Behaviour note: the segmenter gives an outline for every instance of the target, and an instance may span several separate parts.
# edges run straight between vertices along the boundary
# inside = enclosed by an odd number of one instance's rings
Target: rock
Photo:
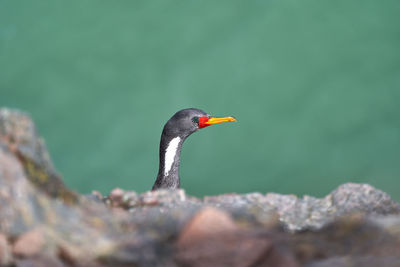
[[[116,189],[112,190],[109,196],[110,201],[111,199],[112,206],[113,206],[117,207],[122,206],[123,203],[122,202],[124,194],[124,192],[123,190],[119,188],[114,188]]]
[[[163,189],[165,190],[150,191],[143,194],[139,196],[138,201],[135,206],[151,206],[155,205],[170,206],[178,205],[183,203],[187,201],[187,197],[184,190],[183,189],[173,190],[167,190]],[[189,200],[194,201],[194,197]]]
[[[38,165],[43,167],[43,169],[54,170],[51,160],[43,139],[38,136],[35,125],[29,115],[20,111],[3,108],[0,108],[0,141],[9,148],[9,150],[15,154],[19,153],[30,159],[34,160]]]
[[[342,217],[316,231],[306,231],[293,235],[289,235],[288,243],[300,263],[305,264],[318,260],[349,256],[349,258],[355,258],[361,255],[372,255],[386,257],[396,255],[400,255],[400,241],[399,237],[394,236],[371,221],[362,214]]]
[[[0,141],[4,148],[14,155],[21,163],[27,178],[36,185],[36,187],[52,197],[56,197],[63,200],[66,203],[74,203],[78,202],[78,196],[67,188],[62,181],[61,177],[55,170],[51,161],[43,139],[39,137],[33,122],[28,115],[19,111],[0,108]]]
[[[361,213],[373,215],[377,215],[400,214],[400,204],[395,202],[385,193],[366,184],[359,184],[349,183],[340,186],[335,190],[324,198],[320,199],[308,196],[301,198],[291,195],[267,194],[265,201],[276,209],[280,216],[280,220],[289,231],[302,231],[306,229],[319,229],[331,222],[336,218],[354,213]]]
[[[176,254],[176,260],[179,266],[225,266],[254,266],[262,256],[270,252],[272,244],[268,240],[228,231],[229,232],[217,233],[214,235],[210,235],[205,238],[198,238],[194,240],[190,240],[186,241],[184,247],[182,243],[178,247],[178,251]]]
[[[43,142],[37,135],[32,122],[25,114],[8,110],[0,109],[0,226],[0,230],[11,240],[17,239],[12,251],[18,255],[31,257],[41,248],[31,245],[41,239],[30,232],[40,227],[45,241],[46,251],[56,251],[58,246],[62,246],[68,249],[75,258],[96,259],[108,253],[117,246],[116,242],[110,240],[125,239],[124,225],[126,218],[117,218],[102,204],[87,200],[67,189],[53,169]]]
[[[100,192],[93,190],[91,194],[86,194],[82,196],[85,198],[85,199],[99,203],[105,202],[104,199],[105,199]]]
[[[187,266],[228,266],[232,267],[237,266],[282,266],[291,267],[297,265],[293,257],[285,255],[281,253],[273,247],[273,243],[266,237],[244,230],[237,226],[233,220],[227,213],[215,208],[207,207],[197,213],[184,228],[177,242],[177,247],[176,260],[178,265]]]
[[[230,216],[225,212],[210,207],[206,207],[197,213],[190,221],[185,227],[179,237],[178,241],[178,245],[183,247],[190,243],[199,239],[208,239],[215,235],[226,232],[232,232],[239,231],[238,227]]]
[[[363,184],[348,183],[340,186],[323,200],[327,202],[332,202],[336,209],[336,215],[348,214],[354,212],[363,212],[372,215],[400,214],[400,204],[392,200],[388,194],[382,191],[376,189],[370,185]]]
[[[21,259],[17,259],[15,265],[17,267],[43,267],[47,266],[56,267],[65,267],[65,265],[57,258],[53,256],[45,255],[38,255],[33,257]]]
[[[0,266],[5,266],[10,264],[11,263],[12,255],[11,257],[10,247],[7,240],[6,236],[4,234],[0,233]]]
[[[203,202],[207,205],[211,205],[217,208],[222,209],[230,213],[234,219],[242,224],[246,224],[249,226],[261,226],[269,228],[273,227],[279,223],[279,216],[276,212],[275,207],[269,204],[266,200],[265,196],[259,193],[240,194],[228,194],[216,196],[205,196]]]
[[[400,216],[396,215],[389,215],[387,216],[368,216],[368,220],[375,225],[376,225],[383,229],[387,232],[395,236],[400,236]]]
[[[400,258],[400,204],[392,200],[389,195],[367,184],[343,184],[324,198],[302,197],[269,193],[229,194],[199,198],[186,195],[184,190],[162,190],[139,193],[115,188],[107,198],[96,192],[88,196],[82,196],[68,189],[64,184],[52,164],[43,140],[39,136],[29,116],[18,111],[0,108],[0,265],[23,266],[228,266],[372,266],[396,266]]]
[[[340,266],[351,267],[375,267],[379,266],[384,267],[400,267],[400,258],[395,256],[389,256],[383,257],[371,255],[366,256],[355,256],[351,257],[347,256],[343,257],[335,257],[328,259],[316,261],[306,265],[305,267],[336,267]]]
[[[85,258],[80,257],[76,257],[75,253],[69,251],[69,249],[65,247],[59,245],[58,250],[56,255],[58,260],[64,264],[62,266],[84,267],[99,267],[103,266],[103,265],[89,257]],[[44,265],[47,266],[54,266],[52,265]]]
[[[45,241],[43,235],[43,234],[40,230],[36,229],[25,233],[17,239],[13,246],[13,251],[14,255],[24,257],[31,257],[40,253],[43,248]]]
[[[110,199],[117,202],[120,201],[122,201],[122,199],[124,195],[124,190],[123,190],[119,188],[114,188],[116,189],[112,190],[109,196]]]

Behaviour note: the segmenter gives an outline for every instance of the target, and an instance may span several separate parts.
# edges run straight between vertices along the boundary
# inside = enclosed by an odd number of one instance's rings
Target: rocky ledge
[[[0,266],[230,266],[310,266],[400,266],[400,204],[392,200],[389,195],[366,184],[344,184],[322,199],[307,196],[301,197],[270,193],[230,194],[200,198],[190,197],[182,190],[138,193],[116,189],[104,197],[99,193],[83,196],[68,189],[54,168],[44,143],[37,133],[34,124],[27,114],[7,109],[0,109]]]

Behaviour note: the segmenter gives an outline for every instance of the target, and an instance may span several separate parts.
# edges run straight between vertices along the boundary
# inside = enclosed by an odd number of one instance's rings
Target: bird
[[[175,113],[167,122],[164,126],[161,136],[159,152],[159,169],[157,177],[152,189],[152,190],[165,189],[176,189],[180,188],[179,166],[180,166],[180,154],[183,142],[193,133],[208,126],[225,122],[236,121],[234,117],[230,116],[226,117],[214,117],[199,109],[195,108],[186,108]]]

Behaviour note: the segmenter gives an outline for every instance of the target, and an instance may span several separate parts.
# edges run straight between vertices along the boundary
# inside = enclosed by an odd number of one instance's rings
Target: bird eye
[[[199,117],[193,117],[192,120],[194,123],[198,124],[199,122]]]

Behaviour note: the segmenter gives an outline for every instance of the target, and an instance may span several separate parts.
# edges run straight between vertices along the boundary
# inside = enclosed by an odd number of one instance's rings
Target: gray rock
[[[400,204],[392,200],[389,195],[367,184],[360,184],[348,183],[340,186],[335,190],[324,198],[320,199],[308,196],[300,198],[294,195],[283,195],[271,193],[266,195],[265,201],[268,205],[273,206],[280,215],[280,219],[284,226],[291,231],[302,231],[306,229],[318,229],[331,222],[338,217],[355,213],[361,213],[371,215],[378,215],[399,214],[400,210]]]
[[[15,110],[0,108],[0,146],[3,150],[12,154],[21,164],[27,179],[35,185],[38,189],[52,197],[62,198],[66,202],[71,203],[75,203],[79,201],[78,195],[68,189],[64,184],[60,176],[55,170],[44,142],[37,132],[33,122],[29,116],[25,113]]]
[[[225,210],[237,220],[245,221],[253,226],[268,225],[274,224],[277,218],[284,227],[292,232],[319,229],[328,224],[338,217],[358,213],[372,216],[379,215],[397,215],[400,211],[400,204],[392,200],[389,195],[367,184],[360,184],[348,183],[340,186],[324,198],[315,198],[310,196],[298,197],[294,195],[285,195],[270,193],[264,195],[260,193],[238,194],[230,194],[215,196],[209,196],[199,199],[186,195],[183,189],[171,191],[167,190],[151,191],[141,194],[131,191],[124,192],[121,196],[124,201],[116,201],[113,206],[118,205],[129,210],[133,213],[139,213],[151,209],[158,210],[161,214],[173,209],[184,209],[190,214],[201,207],[210,206]]]
[[[14,152],[19,153],[34,161],[45,169],[54,171],[53,165],[50,159],[50,157],[43,139],[38,134],[35,126],[29,115],[21,111],[4,108],[0,108],[0,139],[3,144],[7,144]]]
[[[385,193],[366,184],[343,184],[324,198],[302,197],[270,193],[230,194],[206,197],[201,199],[186,195],[184,190],[167,190],[151,191],[140,194],[134,191],[114,190],[109,197],[103,197],[98,191],[88,196],[80,196],[66,187],[52,164],[43,140],[39,137],[29,116],[21,112],[0,108],[0,231],[2,238],[0,249],[0,261],[14,266],[35,266],[43,264],[65,266],[244,266],[356,266],[375,263],[384,266],[396,266],[400,252],[400,206]],[[374,255],[378,258],[370,259],[368,255]],[[36,229],[40,229],[40,234],[34,234]]]

